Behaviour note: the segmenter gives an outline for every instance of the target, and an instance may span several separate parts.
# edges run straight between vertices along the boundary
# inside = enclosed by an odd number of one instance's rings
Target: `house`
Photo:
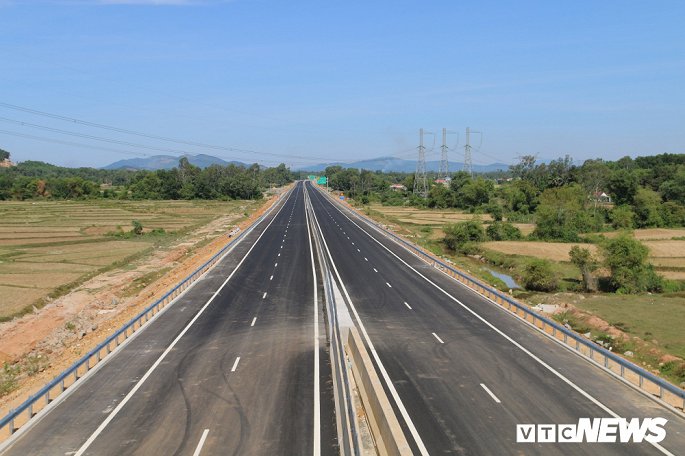
[[[593,193],[592,198],[594,201],[602,203],[611,203],[612,201],[611,197],[609,195],[602,191],[597,191]]]
[[[447,187],[450,185],[450,180],[449,178],[445,179],[440,178],[433,181],[437,184],[440,184]]]
[[[401,184],[391,184],[390,187],[390,189],[396,192],[402,191],[406,191],[407,190],[406,186],[405,186]]]

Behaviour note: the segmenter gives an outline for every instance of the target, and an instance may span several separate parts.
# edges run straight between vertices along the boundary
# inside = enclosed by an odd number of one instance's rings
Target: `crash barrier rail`
[[[552,320],[536,313],[504,293],[497,290],[441,261],[414,244],[407,241],[394,233],[381,224],[353,210],[347,205],[320,190],[325,195],[369,225],[405,248],[430,265],[463,284],[487,299],[503,307],[547,335],[631,385],[650,395],[659,399],[663,403],[681,411],[685,411],[685,391],[599,345],[574,332]]]
[[[384,389],[361,337],[356,328],[352,327],[348,333],[346,351],[351,362],[351,369],[362,400],[371,429],[375,438],[377,451],[382,456],[410,456],[412,452]]]
[[[47,384],[0,420],[0,441],[7,439],[59,396],[97,365],[130,337],[142,328],[150,319],[156,315],[220,260],[223,254],[241,240],[271,213],[283,196],[288,195],[290,191],[280,195],[271,207],[238,236],[234,238],[213,256],[161,297],[144,309],[110,336],[78,360],[70,367],[54,378]]]
[[[310,228],[315,235],[315,239],[322,278],[324,290],[328,322],[326,326],[330,352],[338,428],[338,439],[340,446],[340,454],[347,456],[360,456],[358,433],[356,427],[354,407],[352,397],[352,392],[349,380],[343,341],[344,337],[341,333],[337,315],[338,315],[332,276],[326,259],[319,232],[316,226],[312,208],[306,192],[307,201],[306,208],[309,215]]]

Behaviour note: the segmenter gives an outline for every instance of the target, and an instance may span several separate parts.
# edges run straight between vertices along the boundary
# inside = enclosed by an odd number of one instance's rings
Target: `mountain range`
[[[415,172],[417,163],[415,160],[406,160],[393,157],[380,157],[377,158],[346,163],[337,162],[303,166],[295,170],[318,172],[324,171],[327,166],[341,166],[347,168],[351,168],[364,169],[373,171],[392,172]],[[487,165],[473,165],[473,171],[477,173],[483,173],[509,169],[509,165],[502,163],[495,163]],[[426,171],[431,171],[435,172],[439,171],[440,165],[440,161],[426,161]],[[453,172],[462,170],[464,166],[462,162],[449,162],[449,169]]]
[[[209,155],[204,154],[192,155],[187,154],[182,156],[159,155],[142,158],[136,158],[120,160],[104,167],[104,169],[121,169],[144,170],[170,169],[178,166],[179,158],[186,157],[190,163],[201,168],[205,168],[214,164],[225,166],[232,164],[239,166],[249,166],[244,163],[237,161],[228,161]],[[343,162],[334,162],[303,166],[293,169],[297,171],[307,171],[320,173],[330,166],[341,166],[347,168],[352,168],[386,172],[405,172],[410,173],[416,171],[416,161],[390,157],[381,157],[377,158],[357,161],[347,163]],[[495,163],[487,165],[473,165],[473,171],[477,173],[491,172],[508,169],[510,165],[502,163]],[[426,171],[438,172],[440,165],[440,161],[426,161]],[[449,167],[452,172],[463,169],[463,162],[450,162]]]
[[[238,166],[248,166],[244,163],[236,161],[228,161],[209,155],[204,154],[192,155],[187,154],[180,156],[159,155],[142,158],[136,158],[120,160],[102,168],[105,169],[118,169],[147,170],[170,169],[178,166],[179,161],[182,157],[186,157],[191,164],[203,168],[216,164],[223,166],[227,166],[231,164]]]

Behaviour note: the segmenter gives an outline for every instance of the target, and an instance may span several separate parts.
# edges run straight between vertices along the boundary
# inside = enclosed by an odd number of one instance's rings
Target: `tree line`
[[[89,168],[67,168],[36,161],[27,161],[10,168],[0,168],[0,200],[22,200],[39,198],[60,199],[113,198],[124,199],[259,199],[270,186],[281,186],[293,181],[294,174],[283,164],[270,168],[263,168],[256,164],[246,167],[231,165],[225,166],[213,165],[203,169],[193,165],[185,157],[180,159],[178,167],[167,170],[109,170]]]
[[[329,166],[325,172],[332,188],[345,192],[362,203],[376,201],[388,205],[422,206],[436,208],[457,208],[476,213],[490,213],[495,220],[506,219],[513,222],[536,222],[536,228],[533,237],[546,240],[578,241],[582,233],[601,231],[608,226],[618,229],[685,226],[685,154],[661,154],[653,156],[632,158],[626,157],[616,161],[607,161],[600,159],[587,160],[581,165],[575,165],[569,155],[547,163],[538,163],[534,156],[525,156],[497,179],[481,176],[472,176],[462,171],[453,173],[447,185],[434,182],[436,176],[428,174],[429,192],[425,199],[413,194],[414,175],[407,173],[383,173]],[[406,190],[390,189],[392,183],[404,184]]]

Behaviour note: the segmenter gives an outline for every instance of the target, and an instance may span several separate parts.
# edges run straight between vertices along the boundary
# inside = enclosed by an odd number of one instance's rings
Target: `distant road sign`
[[[327,183],[327,178],[324,176],[317,178],[317,184],[322,185],[326,185]]]

